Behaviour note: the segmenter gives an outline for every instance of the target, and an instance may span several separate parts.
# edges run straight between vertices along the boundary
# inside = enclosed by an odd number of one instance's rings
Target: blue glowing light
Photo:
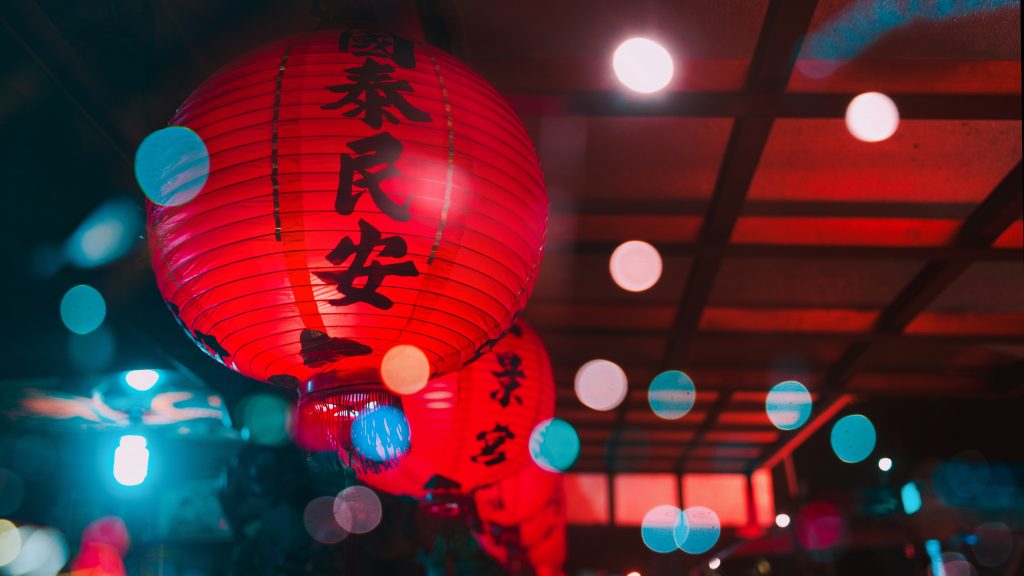
[[[559,418],[553,418],[541,422],[532,431],[529,441],[529,449],[531,457],[537,465],[546,470],[553,472],[562,472],[570,468],[575,461],[579,453],[580,445],[579,437],[571,424]]]
[[[672,370],[663,372],[657,375],[651,382],[648,393],[648,398],[652,411],[660,418],[672,420],[680,418],[688,413],[692,408],[695,402],[696,393],[695,386],[691,378],[685,372]]]
[[[913,482],[908,482],[901,487],[901,500],[904,512],[908,515],[912,515],[921,509],[922,505],[922,498],[918,486]]]
[[[694,506],[686,509],[677,525],[674,533],[676,546],[688,554],[701,554],[713,548],[717,543],[721,533],[721,523],[716,513],[708,507]]]
[[[790,380],[776,384],[769,392],[766,399],[766,412],[773,425],[782,430],[795,430],[804,425],[810,417],[812,409],[812,401],[811,396],[807,388],[799,382]]]
[[[64,246],[65,255],[70,263],[81,268],[91,268],[109,263],[127,254],[138,240],[143,228],[140,210],[132,201],[122,199],[109,201],[103,204],[85,219],[68,239]]]
[[[150,200],[157,204],[167,206],[179,206],[192,200],[200,193],[208,178],[210,165],[208,151],[201,137],[189,128],[177,126],[173,126],[153,132],[143,140],[136,153],[135,164],[135,175],[140,187]]]
[[[126,486],[137,486],[144,482],[148,474],[149,461],[150,455],[145,437],[138,435],[122,435],[119,445],[115,450],[113,473],[115,480],[120,484]]]
[[[357,452],[363,457],[376,462],[388,462],[396,460],[405,454],[410,445],[410,428],[408,420],[402,411],[389,406],[376,406],[364,409],[356,416],[351,429],[351,440]]]
[[[831,434],[831,445],[834,452],[839,459],[848,463],[855,463],[863,461],[870,455],[876,445],[876,434],[874,426],[868,418],[859,414],[844,416],[833,426]]]
[[[124,377],[126,384],[133,389],[139,391],[147,391],[153,388],[160,378],[160,373],[154,370],[144,369],[140,370],[133,370],[126,373]]]
[[[95,330],[103,323],[106,313],[106,306],[103,296],[94,288],[84,284],[71,287],[64,295],[60,304],[60,315],[65,326],[72,332],[76,334],[87,334]]]
[[[932,572],[932,576],[946,576],[943,560],[941,554],[941,544],[938,539],[925,540],[925,550],[931,561]]]
[[[679,508],[671,505],[661,505],[653,508],[646,513],[641,523],[641,535],[643,543],[654,552],[663,554],[672,552],[677,549],[673,533],[683,514]],[[685,520],[681,521],[685,527]]]

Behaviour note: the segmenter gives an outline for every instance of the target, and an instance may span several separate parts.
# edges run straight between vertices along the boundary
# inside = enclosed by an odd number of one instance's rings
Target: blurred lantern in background
[[[326,390],[350,390],[330,394],[344,409],[333,416],[354,415],[365,402],[396,406],[381,385],[382,358],[397,345],[416,347],[428,361],[430,377],[445,375],[486,353],[507,330],[532,291],[544,241],[548,203],[536,155],[518,117],[491,86],[443,51],[369,28],[316,32],[279,41],[227,66],[197,89],[170,122],[189,129],[188,139],[169,139],[168,147],[186,143],[179,155],[150,150],[163,139],[150,140],[139,150],[140,184],[151,190],[147,225],[159,290],[177,320],[203,350],[242,375],[316,395]]]
[[[477,513],[482,521],[505,525],[515,525],[539,513],[547,503],[560,481],[561,476],[557,473],[545,470],[531,461],[516,475],[490,486],[479,489],[474,495]]]
[[[537,334],[520,320],[508,335],[497,344],[492,351],[455,374],[433,380],[421,391],[403,399],[411,441],[408,453],[399,457],[393,468],[360,466],[365,457],[353,459],[350,452],[342,451],[342,460],[355,465],[360,480],[382,491],[426,500],[442,508],[461,500],[475,489],[509,478],[523,469],[529,463],[528,441],[532,428],[540,421],[550,417],[554,410],[554,383],[548,356]],[[372,437],[368,444],[379,445]],[[354,433],[357,446],[361,443]]]
[[[480,531],[473,533],[482,550],[512,573],[520,573],[526,564],[537,576],[561,574],[566,555],[566,538],[567,512],[563,476],[554,474],[555,482],[542,506],[536,513],[516,524],[503,524],[487,521],[481,513]]]

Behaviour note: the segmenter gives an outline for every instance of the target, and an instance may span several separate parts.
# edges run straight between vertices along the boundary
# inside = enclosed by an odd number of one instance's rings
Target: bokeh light
[[[1013,553],[1014,545],[1013,533],[1007,525],[1001,522],[992,522],[979,525],[975,531],[976,541],[972,546],[974,557],[981,566],[992,568],[1000,566],[1007,562]]]
[[[136,153],[135,162],[135,175],[141,189],[152,202],[166,206],[179,206],[192,200],[200,193],[208,178],[210,165],[207,147],[198,134],[186,127],[174,126],[153,132],[143,140]]]
[[[334,511],[335,498],[328,496],[313,498],[306,506],[303,513],[303,523],[307,532],[313,540],[323,544],[333,544],[341,541],[348,536],[349,531],[342,527],[336,519]]]
[[[19,555],[4,568],[11,575],[38,576],[53,576],[57,574],[68,560],[68,547],[62,534],[57,530],[50,528],[35,528],[23,526],[18,529],[21,542],[21,549]]]
[[[112,330],[107,326],[100,326],[98,329],[88,334],[69,334],[68,353],[72,367],[77,371],[86,373],[103,371],[110,365],[114,358],[116,351],[116,341]]]
[[[380,372],[383,383],[396,394],[403,395],[415,394],[425,387],[430,376],[430,364],[424,352],[414,345],[398,345],[391,348],[382,358]]]
[[[552,418],[541,422],[533,429],[529,441],[529,451],[532,459],[540,467],[551,472],[562,472],[570,468],[576,460],[580,450],[580,442],[577,432],[570,423],[558,418]]]
[[[654,552],[664,554],[674,552],[677,548],[673,533],[683,513],[678,507],[671,505],[659,505],[649,510],[642,519],[641,528],[641,535],[644,545]]]
[[[721,559],[717,557],[713,557],[708,563],[708,567],[712,570],[717,570],[721,565]]]
[[[838,544],[844,529],[843,520],[839,511],[835,506],[827,502],[814,502],[807,505],[798,513],[795,523],[795,531],[799,542],[806,549],[812,551],[819,551],[831,549]]]
[[[144,482],[148,474],[150,454],[147,445],[147,439],[140,435],[122,435],[118,446],[115,450],[113,469],[113,474],[116,481],[123,486],[137,486]]]
[[[674,532],[675,542],[680,549],[689,554],[702,554],[713,548],[717,543],[721,533],[721,523],[718,516],[712,509],[701,506],[694,506],[685,509],[682,516],[677,524]]]
[[[833,451],[840,460],[847,463],[859,463],[868,457],[874,449],[876,442],[876,434],[874,426],[868,418],[859,414],[845,416],[836,422],[832,429],[830,438]]]
[[[290,420],[290,408],[288,403],[283,399],[277,396],[266,394],[255,394],[242,399],[239,410],[244,437],[254,444],[271,446],[283,444],[288,440],[288,428]]]
[[[138,241],[143,229],[141,210],[132,201],[125,199],[116,199],[103,203],[81,223],[64,244],[65,257],[71,264],[80,268],[92,268],[109,263],[127,254]]]
[[[121,555],[125,555],[130,547],[130,537],[126,524],[119,516],[104,516],[93,521],[83,530],[81,538],[83,543],[92,542],[105,544],[115,549]]]
[[[578,399],[586,406],[594,410],[605,411],[616,408],[625,399],[628,389],[628,383],[626,375],[622,368],[615,363],[605,359],[595,359],[585,363],[577,370],[574,381],[575,392]]]
[[[80,284],[69,289],[64,295],[60,304],[60,316],[67,329],[76,334],[83,335],[95,331],[103,322],[106,315],[106,304],[102,295],[94,288],[88,285]]]
[[[333,507],[335,518],[342,527],[350,532],[357,534],[369,533],[379,525],[382,517],[382,507],[380,499],[372,489],[362,486],[353,486],[343,490],[334,498]]]
[[[938,562],[934,562],[929,572],[930,576],[977,576],[977,572],[973,565],[961,554],[957,552],[945,552],[938,558]]]
[[[622,243],[612,253],[609,264],[610,273],[615,283],[622,289],[633,292],[639,292],[647,290],[656,284],[662,273],[662,260],[660,254],[655,247],[646,242],[634,240]]]
[[[886,472],[890,471],[893,465],[893,461],[887,457],[883,457],[878,460],[878,467],[881,471]]]
[[[669,420],[681,418],[691,410],[695,402],[696,396],[695,386],[691,378],[685,373],[681,371],[672,370],[659,373],[651,382],[648,393],[648,399],[651,409],[658,417]]]
[[[915,482],[908,482],[901,487],[901,501],[904,512],[908,515],[912,515],[921,509],[922,505],[922,499],[919,488]]]
[[[807,388],[799,382],[791,380],[777,383],[769,392],[766,398],[766,412],[771,422],[778,428],[784,430],[795,430],[804,425],[810,417],[812,409],[812,398]]]
[[[356,416],[351,429],[351,438],[354,448],[361,456],[376,462],[390,462],[402,457],[409,449],[411,438],[409,422],[403,412],[390,406],[367,406]]]
[[[24,482],[20,476],[12,470],[4,469],[0,468],[0,515],[7,515],[12,514],[18,510],[22,503],[25,491],[25,487]]]
[[[893,100],[884,94],[877,92],[868,92],[859,95],[852,99],[846,110],[845,119],[847,128],[852,135],[859,140],[870,143],[879,142],[887,139],[893,135],[899,126],[899,111]]]
[[[119,551],[109,544],[93,541],[83,541],[71,565],[71,576],[126,576],[123,559]]]
[[[0,568],[10,563],[19,555],[21,548],[21,537],[18,529],[11,521],[4,519],[0,519]]]
[[[639,93],[651,93],[656,92],[666,87],[672,79],[674,71],[673,59],[667,50],[659,44],[649,39],[637,37],[629,39],[618,46],[613,55],[613,69],[619,81],[628,88]]]
[[[966,451],[958,454],[937,468],[933,475],[932,483],[937,495],[948,504],[955,505],[961,505],[972,504],[974,499],[988,489],[991,473],[991,469],[985,457],[976,451]]]
[[[126,384],[131,388],[138,391],[147,391],[153,388],[160,378],[160,374],[157,370],[143,369],[126,372],[124,378]]]
[[[636,571],[632,571],[628,573],[627,572],[626,576],[642,576],[642,574],[640,572]]]
[[[785,528],[789,526],[791,519],[789,515],[784,513],[776,514],[775,522],[777,526],[781,528]]]

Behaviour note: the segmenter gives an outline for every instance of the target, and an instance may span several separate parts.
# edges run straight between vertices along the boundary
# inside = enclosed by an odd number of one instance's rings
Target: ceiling
[[[544,265],[525,317],[537,327],[552,356],[558,385],[558,414],[577,426],[583,445],[576,471],[750,471],[792,447],[764,415],[764,396],[773,383],[796,378],[813,390],[818,414],[837,402],[856,400],[879,406],[909,398],[1020,399],[1024,378],[1024,227],[1022,223],[1020,9],[1016,2],[986,2],[978,9],[910,18],[887,2],[729,0],[669,1],[525,0],[496,3],[469,0],[313,3],[371,13],[387,27],[446,47],[492,82],[518,110],[540,154],[552,206]],[[11,275],[3,284],[3,314],[10,321],[4,361],[10,378],[67,375],[66,338],[53,303],[73,283],[92,282],[108,294],[121,366],[157,361],[197,375],[237,402],[249,383],[211,362],[179,332],[157,295],[144,250],[108,269],[90,272],[63,270],[44,280],[33,274],[48,245],[60,243],[88,213],[107,197],[135,196],[131,159],[142,137],[163,125],[193,88],[221,65],[279,36],[315,29],[321,20],[306,2],[230,0],[46,1],[5,4],[0,15],[4,89],[0,99],[4,168],[3,254]],[[658,38],[675,55],[679,72],[665,92],[647,98],[624,93],[610,70],[610,54],[621,40],[638,33]],[[594,413],[575,400],[572,377],[581,364],[596,357],[616,361],[626,370],[632,389],[619,409]],[[903,119],[894,137],[872,145],[852,139],[842,118],[850,98],[868,89],[890,94]],[[665,258],[662,280],[647,292],[628,293],[615,286],[608,272],[608,256],[621,241],[651,241]],[[647,406],[646,383],[665,369],[685,370],[698,386],[696,407],[680,421],[658,420]]]

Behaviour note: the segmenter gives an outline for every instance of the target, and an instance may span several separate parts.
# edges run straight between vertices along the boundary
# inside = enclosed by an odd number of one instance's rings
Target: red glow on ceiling
[[[738,332],[806,332],[857,333],[869,330],[877,319],[878,311],[866,310],[831,308],[779,308],[763,309],[710,307],[705,309],[700,321],[700,329],[707,331]]]
[[[673,474],[620,474],[615,476],[613,480],[614,494],[614,516],[616,525],[633,526],[640,526],[645,515],[648,511],[656,506],[667,504],[678,505],[676,482],[677,476]]]
[[[1024,312],[986,313],[960,313],[922,312],[906,327],[905,332],[909,334],[949,334],[996,335],[1015,336],[1024,333]]]
[[[747,491],[747,477],[742,474],[687,474],[682,478],[683,500],[686,507],[697,506],[705,506],[715,511],[718,516],[722,526],[739,527],[747,525],[749,520]]]
[[[1008,227],[996,240],[992,245],[996,248],[1020,248],[1024,247],[1024,220],[1017,220]]]
[[[754,503],[754,508],[756,524],[761,527],[769,527],[773,525],[775,520],[775,506],[773,480],[771,470],[767,468],[760,468],[751,474],[752,491]]]
[[[902,218],[791,217],[745,216],[740,218],[733,232],[732,241],[739,244],[796,245],[862,246],[944,246],[950,244],[961,222],[954,220]]]

